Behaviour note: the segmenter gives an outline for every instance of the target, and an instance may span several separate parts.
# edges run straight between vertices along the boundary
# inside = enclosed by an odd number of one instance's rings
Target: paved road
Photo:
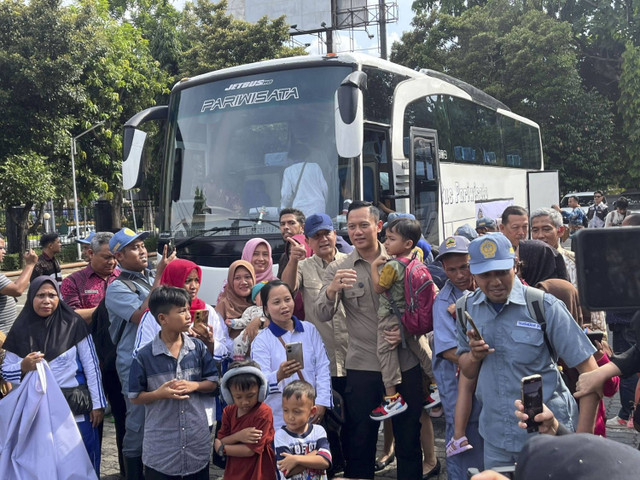
[[[105,427],[105,437],[103,442],[102,459],[102,480],[119,480],[117,455],[115,447],[115,434],[113,424],[110,418],[106,418]],[[443,480],[447,479],[446,472],[444,446],[444,418],[434,419],[434,427],[436,439],[435,446],[437,456],[442,465],[442,471],[438,478]],[[637,448],[640,440],[640,434],[633,429],[608,429],[607,434],[608,438]],[[608,419],[616,415],[620,406],[618,395],[610,399],[604,399]],[[396,466],[395,462],[376,475],[375,479],[396,479]],[[210,471],[211,480],[221,480],[223,476],[223,471],[213,466]],[[380,432],[378,446],[380,451],[382,447],[382,429]]]

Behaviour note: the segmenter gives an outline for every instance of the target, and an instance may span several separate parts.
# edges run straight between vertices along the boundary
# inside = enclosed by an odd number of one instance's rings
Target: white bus
[[[145,134],[136,127],[149,120],[167,120],[159,224],[162,239],[173,239],[179,255],[202,265],[208,288],[204,299],[214,301],[229,264],[238,258],[247,239],[258,236],[267,239],[273,247],[276,262],[284,246],[278,229],[279,209],[286,207],[300,208],[306,215],[321,212],[331,215],[337,227],[344,227],[344,201],[359,199],[385,204],[391,210],[414,213],[423,226],[425,239],[436,245],[463,223],[473,224],[479,215],[497,217],[507,204],[536,207],[558,202],[556,173],[533,186],[534,174],[544,169],[539,125],[511,112],[504,104],[462,81],[430,70],[416,71],[366,55],[333,54],[273,60],[221,70],[180,81],[172,90],[169,105],[149,108],[132,117],[125,126],[123,185],[126,190],[139,185]],[[541,198],[530,203],[529,192]]]

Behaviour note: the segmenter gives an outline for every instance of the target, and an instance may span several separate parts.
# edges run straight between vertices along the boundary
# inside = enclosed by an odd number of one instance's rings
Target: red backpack
[[[399,318],[409,334],[414,335],[423,335],[433,330],[433,316],[432,312],[434,300],[438,292],[426,265],[414,254],[411,259],[401,258],[390,261],[397,261],[405,265],[404,280],[405,306],[404,313],[401,315],[397,305],[387,292],[387,297],[395,314]]]

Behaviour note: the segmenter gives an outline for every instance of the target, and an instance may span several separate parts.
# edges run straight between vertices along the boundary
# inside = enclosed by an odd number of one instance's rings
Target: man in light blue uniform
[[[456,353],[458,345],[456,333],[456,321],[449,309],[458,299],[473,289],[473,279],[469,270],[468,239],[462,236],[447,237],[441,245],[436,260],[440,260],[448,279],[436,297],[433,308],[434,333],[433,370],[444,409],[446,425],[445,436],[445,444],[448,445],[454,434],[454,414],[458,391],[458,357]],[[481,406],[474,398],[472,411],[466,429],[467,442],[474,448],[446,458],[448,480],[467,480],[467,468],[474,467],[483,470],[483,440],[480,435],[478,422]]]
[[[168,263],[175,257],[175,253],[168,258],[165,254],[158,264],[155,278],[148,268],[147,251],[143,241],[150,234],[147,232],[137,233],[125,228],[117,232],[109,242],[109,247],[121,267],[120,280],[128,280],[135,285],[135,291],[121,281],[114,281],[108,286],[105,297],[105,305],[109,313],[110,326],[109,332],[116,349],[116,367],[122,386],[127,408],[125,426],[126,430],[123,442],[123,451],[127,480],[144,479],[142,461],[142,446],[145,410],[143,405],[133,405],[128,398],[129,375],[137,328],[143,314],[148,307],[148,296],[151,290],[159,285],[162,272]]]
[[[581,432],[593,432],[595,417],[599,397],[596,393],[581,399],[579,417],[576,403],[562,379],[545,341],[545,336],[539,322],[529,312],[525,299],[525,287],[515,275],[514,263],[515,255],[510,241],[499,232],[477,238],[469,244],[470,268],[479,289],[466,298],[466,309],[473,319],[483,339],[472,339],[475,332],[468,330],[458,320],[457,329],[459,362],[462,374],[471,379],[477,378],[476,396],[483,404],[479,422],[480,433],[484,439],[484,468],[512,465],[530,434],[519,427],[513,417],[513,401],[521,396],[520,388],[522,377],[540,373],[543,379],[543,401],[567,428]],[[543,305],[546,321],[546,335],[553,350],[568,366],[577,368],[580,373],[597,369],[597,365],[592,355],[596,350],[562,303],[550,295],[545,294]]]

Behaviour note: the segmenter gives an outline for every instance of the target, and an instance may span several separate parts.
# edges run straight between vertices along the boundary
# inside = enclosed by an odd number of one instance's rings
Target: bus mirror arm
[[[167,119],[168,111],[168,106],[156,106],[144,110],[131,117],[125,124],[123,130],[123,161],[122,165],[123,183],[123,188],[126,190],[139,186],[142,180],[142,171],[141,167],[142,155],[146,134],[136,128],[147,121]]]

